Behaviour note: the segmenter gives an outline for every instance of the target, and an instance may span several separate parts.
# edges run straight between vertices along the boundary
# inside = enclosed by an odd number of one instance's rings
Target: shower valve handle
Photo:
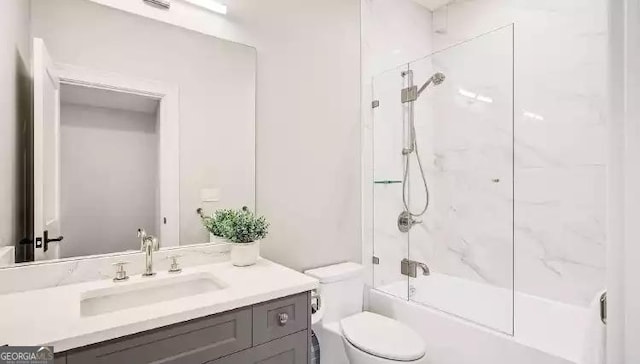
[[[400,231],[405,233],[409,231],[414,225],[418,224],[422,224],[422,220],[418,220],[413,218],[413,217],[409,212],[405,211],[403,211],[400,215],[397,220],[397,224],[398,228]]]

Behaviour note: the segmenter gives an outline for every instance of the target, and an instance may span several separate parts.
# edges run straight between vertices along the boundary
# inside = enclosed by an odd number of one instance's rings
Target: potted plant
[[[204,227],[208,230],[210,237],[210,242],[219,244],[226,243],[231,243],[225,236],[224,231],[228,229],[228,221],[232,218],[233,210],[218,210],[214,212],[211,216],[204,215],[202,208],[198,208],[197,212],[201,218],[201,221]]]
[[[243,207],[242,209],[227,209],[217,210],[214,214],[209,217],[204,216],[200,213],[202,218],[203,224],[211,234],[224,239],[232,243],[231,252],[231,261],[234,266],[249,266],[255,264],[259,255],[259,248],[260,240],[267,236],[269,224],[263,216],[257,216],[247,208]]]

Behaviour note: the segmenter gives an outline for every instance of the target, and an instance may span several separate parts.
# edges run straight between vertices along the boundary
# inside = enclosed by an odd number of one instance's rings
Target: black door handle
[[[49,235],[48,230],[45,230],[43,234],[43,248],[44,252],[48,251],[48,247],[49,243],[54,242],[60,242],[63,240],[63,236],[60,236],[56,238],[49,238]]]

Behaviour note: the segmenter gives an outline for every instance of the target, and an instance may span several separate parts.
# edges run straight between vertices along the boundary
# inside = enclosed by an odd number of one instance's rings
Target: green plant
[[[213,235],[227,239],[234,243],[250,243],[267,237],[269,225],[264,216],[257,216],[247,208],[243,207],[242,209],[223,209],[215,211],[211,216],[205,216],[199,208],[198,212],[201,217],[204,227]]]

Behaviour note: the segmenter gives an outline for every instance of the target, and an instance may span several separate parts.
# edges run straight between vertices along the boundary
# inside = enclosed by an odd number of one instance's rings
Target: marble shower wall
[[[504,25],[514,22],[515,98],[514,128],[515,136],[515,255],[515,288],[519,291],[572,304],[587,305],[605,285],[605,223],[606,201],[605,190],[606,126],[606,56],[607,20],[606,2],[601,0],[531,1],[521,0],[474,0],[457,2],[434,12],[433,48],[441,49]],[[486,64],[488,70],[494,65]]]
[[[440,71],[446,78],[442,84],[429,86],[415,103],[415,121],[419,151],[429,187],[429,209],[409,233],[411,259],[426,262],[433,271],[497,286],[511,290],[513,285],[513,29],[511,25],[435,53],[429,57],[410,63],[409,67],[414,73],[417,84],[421,84],[435,73]],[[424,208],[426,197],[419,167],[412,154],[410,169],[410,190],[411,212],[419,212]]]
[[[433,13],[415,8],[409,0],[363,0],[363,110],[371,110],[372,89],[384,98],[397,102],[398,78],[382,71],[443,49],[512,23],[514,31],[515,90],[514,95],[515,179],[510,181],[507,131],[504,116],[505,90],[491,84],[490,74],[500,75],[500,55],[489,53],[508,48],[498,39],[475,50],[447,58],[452,51],[444,51],[414,65],[417,83],[436,70],[444,70],[450,76],[442,87],[433,91],[417,104],[416,120],[423,159],[426,163],[432,190],[432,207],[424,223],[412,231],[410,250],[407,236],[396,231],[395,219],[402,208],[400,184],[369,184],[373,179],[400,180],[402,168],[397,150],[402,144],[401,110],[383,104],[374,112],[364,113],[363,132],[365,145],[363,178],[365,242],[362,247],[366,263],[373,253],[382,261],[375,268],[372,284],[377,286],[399,279],[398,260],[407,255],[427,262],[437,271],[505,287],[513,283],[518,291],[571,304],[586,305],[605,284],[605,189],[606,5],[604,0],[531,1],[523,0],[473,0],[457,1]],[[419,176],[413,164],[411,177],[414,208],[418,209],[421,200]],[[460,89],[491,98],[494,102],[473,101],[461,94]],[[511,181],[515,186],[515,215],[510,210]],[[514,228],[514,252],[511,243],[512,221]],[[373,74],[379,87],[370,84]],[[423,31],[426,26],[430,29],[428,37]],[[380,126],[379,119],[388,124]]]
[[[397,230],[396,223],[397,214],[402,211],[401,188],[400,184],[374,184],[373,180],[400,180],[402,172],[401,155],[403,130],[401,108],[398,101],[402,81],[400,65],[432,53],[432,12],[410,0],[361,0],[362,50],[362,152],[363,250],[363,262],[369,269],[368,283],[373,286],[380,286],[406,277],[400,275],[400,261],[408,255],[408,237]],[[375,110],[376,121],[374,126],[374,111],[370,105],[374,97],[382,100],[380,107]],[[372,268],[370,259],[374,254],[380,258],[380,264]]]

